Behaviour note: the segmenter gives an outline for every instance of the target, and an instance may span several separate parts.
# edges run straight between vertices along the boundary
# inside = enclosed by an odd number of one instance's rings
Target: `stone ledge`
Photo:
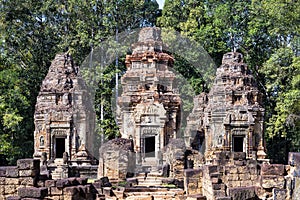
[[[18,167],[14,166],[12,167],[6,167],[6,177],[9,177],[14,178],[18,177]]]
[[[40,160],[36,159],[20,159],[18,160],[17,161],[17,167],[21,170],[38,170],[39,172],[40,168]]]
[[[283,189],[285,185],[285,180],[283,176],[271,175],[262,175],[261,178],[261,186],[264,188],[268,188],[266,189],[273,188],[278,188]]]
[[[20,196],[22,198],[43,198],[47,196],[48,194],[48,188],[44,187],[40,188],[31,187],[27,187],[25,188],[19,188],[18,191],[18,196]]]
[[[199,177],[202,176],[202,169],[185,169],[184,172],[184,176],[189,177],[195,176]]]
[[[229,188],[228,191],[229,196],[231,196],[233,200],[250,199],[254,199],[256,196],[256,192],[255,194],[256,188],[254,187],[238,187],[236,188]]]
[[[284,175],[285,171],[285,168],[283,164],[263,164],[261,167],[261,174],[264,175]]]

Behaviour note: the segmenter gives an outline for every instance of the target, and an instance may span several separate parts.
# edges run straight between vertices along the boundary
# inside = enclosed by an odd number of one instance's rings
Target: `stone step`
[[[136,177],[136,179],[140,181],[147,180],[161,180],[164,178],[160,177],[156,177],[152,176],[154,177],[149,176],[151,177],[148,176],[146,177]]]
[[[133,196],[152,196],[150,195],[155,196],[169,196],[174,197],[178,194],[176,192],[172,192],[168,191],[170,192],[133,192],[124,194],[128,197]]]
[[[161,186],[161,183],[150,182],[148,183],[139,183],[138,186],[152,187],[155,186]]]
[[[153,200],[153,197],[151,196],[146,195],[148,196],[131,196],[124,198],[127,200],[138,200],[136,199],[141,200]]]
[[[146,175],[148,176],[146,177],[163,177],[162,173],[158,171],[152,171]]]
[[[153,195],[143,196],[131,196],[124,198],[127,200],[172,200],[179,199],[177,196],[177,198],[173,196],[165,195],[157,195],[153,194],[155,195],[151,194]]]

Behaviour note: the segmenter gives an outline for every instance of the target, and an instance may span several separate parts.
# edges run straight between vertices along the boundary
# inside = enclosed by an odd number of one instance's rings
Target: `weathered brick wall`
[[[264,162],[259,162],[254,159],[246,159],[245,153],[221,152],[220,154],[216,155],[211,164],[205,164],[197,169],[186,169],[184,175],[184,188],[187,194],[197,194],[205,196],[209,199],[229,199],[233,200],[246,199],[259,199],[282,200],[299,199],[300,195],[300,153],[297,152],[293,160],[289,165],[277,164],[271,164],[266,161]],[[298,154],[299,154],[299,162],[297,159]],[[201,184],[198,183],[202,180]]]
[[[124,180],[125,180],[128,173],[134,173],[135,171],[135,153],[131,151],[133,151],[133,145],[132,140],[121,138],[116,138],[118,139],[111,140],[104,144],[99,150],[99,155],[100,153],[99,159],[98,174],[98,178],[105,177],[106,175],[109,179]]]
[[[169,144],[165,147],[165,151],[163,153],[163,158],[166,164],[168,164],[170,167],[170,172],[169,176],[172,178],[182,181],[183,181],[185,162],[185,145],[183,140],[181,139],[170,139]]]
[[[245,154],[241,153],[236,153],[232,154],[232,158],[233,159],[224,166],[225,170],[224,176],[223,178],[224,182],[228,188],[238,187],[255,186],[259,186],[258,173],[258,165],[257,161],[252,159],[246,161]]]
[[[28,159],[17,160],[17,166],[1,167],[0,168],[0,199],[5,199],[9,196],[16,196],[19,188],[27,187],[31,187],[37,185],[38,181],[38,177],[40,169],[40,160]]]
[[[202,169],[187,169],[185,170],[184,171],[184,187],[187,195],[188,194],[202,194],[202,179],[203,173]]]
[[[68,200],[92,200],[96,199],[97,191],[93,184],[87,184],[87,178],[66,178],[68,179],[48,180],[44,181],[44,187],[26,187],[18,188],[17,194],[14,194],[14,196],[7,197],[7,199],[44,199],[61,200],[59,199]]]

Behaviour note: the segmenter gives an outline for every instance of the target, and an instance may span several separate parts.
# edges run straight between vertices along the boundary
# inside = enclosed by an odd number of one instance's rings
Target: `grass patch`
[[[96,179],[89,179],[88,178],[87,183],[94,183]]]

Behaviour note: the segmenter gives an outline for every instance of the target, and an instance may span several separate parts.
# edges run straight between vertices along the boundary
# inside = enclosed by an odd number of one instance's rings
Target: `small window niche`
[[[44,136],[40,136],[39,141],[40,147],[44,147],[45,145],[45,141]]]

